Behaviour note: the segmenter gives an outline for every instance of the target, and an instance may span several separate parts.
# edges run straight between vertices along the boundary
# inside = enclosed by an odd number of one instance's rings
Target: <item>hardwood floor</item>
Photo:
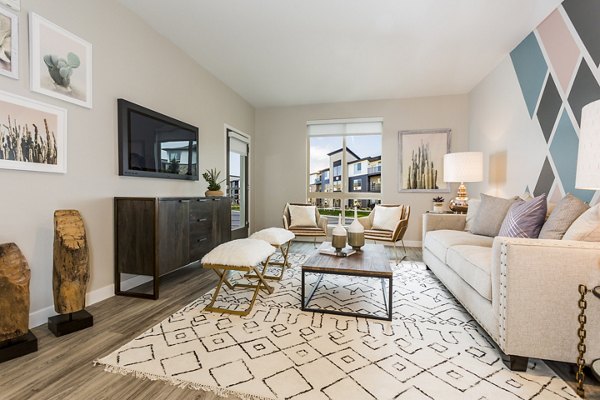
[[[39,352],[0,364],[0,399],[5,400],[87,400],[164,399],[181,400],[186,399],[213,400],[222,398],[210,393],[186,389],[180,389],[163,382],[145,380],[104,372],[102,367],[93,367],[93,360],[109,353],[132,339],[146,329],[154,325],[215,286],[216,275],[202,269],[197,265],[191,265],[164,278],[161,282],[161,296],[158,301],[116,296],[86,308],[93,314],[95,325],[91,328],[58,338],[54,337],[45,325],[32,329],[39,341]],[[563,379],[574,385],[570,364],[550,363]],[[586,388],[588,399],[600,399],[600,384],[588,377]],[[294,243],[291,252],[308,253],[313,251],[312,243]],[[421,257],[421,248],[407,248],[407,259],[419,261]],[[393,250],[386,247],[389,257],[393,259]]]

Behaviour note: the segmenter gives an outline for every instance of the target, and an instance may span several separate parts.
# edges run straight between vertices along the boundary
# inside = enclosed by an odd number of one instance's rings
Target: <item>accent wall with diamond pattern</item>
[[[470,145],[472,149],[483,150],[489,161],[486,167],[489,181],[478,186],[481,191],[499,195],[513,195],[528,191],[535,195],[547,193],[551,202],[557,202],[565,193],[572,193],[587,202],[597,202],[596,192],[575,189],[575,180],[579,130],[582,107],[600,97],[600,0],[566,0],[532,32],[524,38],[501,64],[470,93]]]

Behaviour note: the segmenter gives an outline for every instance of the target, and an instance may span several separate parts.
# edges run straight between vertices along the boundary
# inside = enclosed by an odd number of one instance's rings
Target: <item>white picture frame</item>
[[[0,0],[0,4],[3,5],[4,5],[13,9],[16,11],[20,11],[21,7],[21,0]]]
[[[19,79],[19,59],[18,46],[19,42],[18,37],[19,32],[18,27],[19,20],[17,15],[2,8],[0,8],[0,74],[15,79]]]
[[[0,168],[6,169],[58,173],[67,173],[67,109],[29,99],[6,92],[0,90]]]
[[[407,130],[398,132],[399,158],[398,192],[419,193],[450,193],[449,184],[443,181],[443,156],[450,152],[451,129],[439,129]]]
[[[92,45],[79,37],[55,24],[34,13],[29,13],[30,44],[30,72],[31,90],[52,97],[92,109]]]

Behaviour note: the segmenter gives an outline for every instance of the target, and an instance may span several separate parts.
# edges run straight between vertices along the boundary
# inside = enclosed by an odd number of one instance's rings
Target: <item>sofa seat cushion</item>
[[[469,232],[453,230],[437,230],[428,232],[425,237],[424,246],[426,248],[436,256],[442,262],[447,263],[447,252],[449,248],[459,245],[467,245],[489,247],[491,248],[493,244],[493,238],[485,236],[475,235]]]
[[[463,245],[458,245],[450,248],[447,253],[447,266],[451,269],[483,297],[490,301],[492,300],[491,272],[492,256],[492,248],[483,246]]]

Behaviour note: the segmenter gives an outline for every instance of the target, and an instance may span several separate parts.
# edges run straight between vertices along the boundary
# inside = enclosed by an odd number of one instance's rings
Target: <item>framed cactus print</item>
[[[0,90],[0,168],[9,169],[45,172],[66,173],[67,147],[67,113],[65,109],[33,100],[6,92]]]
[[[18,16],[1,8],[0,9],[0,74],[16,79],[18,79],[19,68],[18,65]]]
[[[399,141],[399,192],[449,192],[449,185],[443,181],[443,156],[450,151],[450,141],[451,129],[432,129],[427,130],[400,131],[398,135]]]
[[[79,37],[34,13],[29,13],[30,43],[30,70],[31,90],[88,108],[92,108],[92,45]]]

